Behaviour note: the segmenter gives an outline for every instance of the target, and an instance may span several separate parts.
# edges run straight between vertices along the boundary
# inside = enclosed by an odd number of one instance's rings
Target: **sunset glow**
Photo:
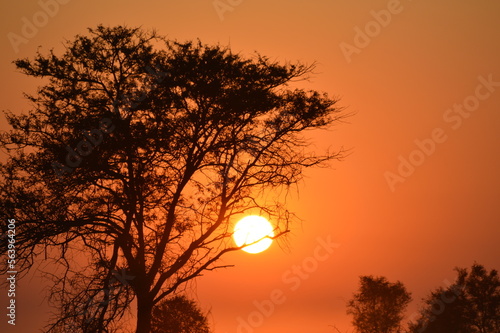
[[[274,237],[273,227],[269,221],[263,217],[255,215],[251,215],[245,217],[238,222],[235,227],[233,237],[235,242],[238,247],[247,244],[252,244],[241,249],[244,251],[253,254],[262,252],[269,248],[272,243],[272,239],[270,237]]]
[[[181,331],[180,321],[192,333],[351,333],[361,331],[354,323],[355,314],[379,324],[387,313],[400,320],[393,331],[409,333],[475,332],[478,328],[451,327],[457,323],[490,317],[474,304],[492,304],[500,324],[500,283],[475,283],[494,270],[500,277],[500,148],[500,42],[500,1],[423,1],[401,0],[348,1],[222,0],[198,1],[95,1],[34,0],[2,2],[0,118],[0,310],[0,333],[35,332],[53,327],[52,332],[115,331],[132,332]],[[375,289],[373,307],[358,301]],[[471,297],[465,288],[474,285],[480,297]],[[463,270],[477,278],[467,284]],[[336,101],[331,112],[325,97]],[[500,333],[496,326],[480,331]],[[356,314],[355,305],[367,312]]]

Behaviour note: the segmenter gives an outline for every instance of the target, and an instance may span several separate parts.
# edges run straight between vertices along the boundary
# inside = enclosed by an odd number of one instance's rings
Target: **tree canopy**
[[[10,158],[0,165],[0,214],[3,220],[16,218],[17,271],[26,272],[40,253],[64,268],[53,275],[52,300],[60,309],[49,330],[76,324],[83,332],[109,332],[119,330],[119,321],[135,299],[137,303],[137,332],[150,333],[152,308],[202,272],[220,267],[218,260],[227,252],[239,250],[231,241],[232,227],[235,218],[251,212],[265,215],[274,222],[276,238],[288,231],[292,216],[275,191],[296,184],[302,177],[304,169],[341,157],[341,151],[316,154],[309,147],[305,132],[311,129],[326,128],[345,117],[334,100],[323,93],[290,88],[289,82],[305,79],[314,67],[293,63],[280,64],[260,55],[245,57],[219,45],[173,41],[138,28],[98,26],[66,43],[62,54],[51,51],[46,54],[39,53],[32,59],[19,59],[14,63],[22,73],[45,80],[35,95],[26,95],[33,107],[27,114],[5,113],[12,130],[1,134],[0,145]],[[7,252],[6,243],[1,244],[1,253]],[[8,269],[2,260],[1,271]]]
[[[154,307],[152,314],[152,333],[210,333],[207,317],[202,312],[196,303],[185,296],[180,296],[178,295],[173,297],[163,300]]]
[[[391,283],[384,277],[360,276],[360,289],[347,304],[347,313],[353,315],[353,324],[359,333],[397,333],[401,331],[401,322],[403,318],[404,311],[411,300],[411,296],[404,286],[401,282]]]
[[[427,297],[419,319],[415,323],[410,323],[409,333],[483,333],[500,332],[500,279],[496,270],[487,271],[483,265],[474,264],[471,269],[457,268],[457,280],[447,288],[437,288]]]

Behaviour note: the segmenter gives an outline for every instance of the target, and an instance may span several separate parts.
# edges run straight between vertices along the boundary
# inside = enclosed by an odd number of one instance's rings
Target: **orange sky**
[[[258,255],[239,253],[225,257],[224,264],[236,264],[235,268],[209,273],[196,281],[197,298],[204,310],[211,309],[211,323],[217,333],[333,333],[332,324],[344,332],[351,328],[344,304],[357,288],[359,274],[385,275],[390,281],[401,280],[413,294],[415,301],[409,306],[408,317],[417,309],[420,299],[433,289],[455,279],[454,266],[470,267],[475,260],[489,268],[500,268],[500,205],[499,146],[500,132],[500,2],[490,1],[400,0],[355,2],[344,0],[317,1],[277,0],[101,1],[60,0],[59,8],[50,7],[54,14],[20,44],[13,46],[7,35],[12,32],[21,36],[24,22],[42,18],[40,3],[31,0],[15,3],[3,1],[0,7],[2,89],[0,93],[0,109],[28,110],[21,92],[33,90],[37,82],[15,72],[11,61],[20,57],[32,57],[39,46],[60,48],[61,42],[98,24],[140,26],[157,29],[159,33],[180,40],[199,38],[206,43],[230,44],[233,51],[250,55],[254,50],[280,61],[317,62],[316,74],[304,87],[327,92],[341,99],[340,105],[357,114],[328,132],[310,133],[318,148],[352,148],[352,154],[329,169],[308,170],[306,178],[291,195],[288,205],[304,222],[295,226],[284,250],[275,244],[267,251]],[[43,303],[41,282],[37,277],[20,282],[18,326],[9,332],[33,332],[42,327],[47,315]],[[3,309],[0,330],[5,333],[7,326]],[[213,4],[226,5],[226,11],[217,11]],[[402,159],[418,166],[401,166]],[[0,300],[4,310],[5,292],[1,291]],[[2,117],[0,129],[7,128]]]

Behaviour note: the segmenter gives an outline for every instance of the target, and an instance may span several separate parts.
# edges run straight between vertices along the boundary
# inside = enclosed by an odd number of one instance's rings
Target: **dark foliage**
[[[9,153],[9,161],[0,165],[0,219],[16,218],[17,224],[17,270],[27,272],[38,254],[62,266],[52,274],[54,282],[51,299],[60,309],[51,328],[70,326],[86,332],[109,332],[119,329],[119,321],[133,300],[137,300],[137,332],[150,332],[152,308],[183,284],[205,271],[217,268],[219,258],[227,252],[238,250],[231,242],[231,224],[236,216],[249,212],[264,214],[276,223],[276,238],[287,232],[291,215],[277,196],[273,197],[274,189],[285,188],[300,181],[303,169],[340,157],[336,152],[316,155],[307,149],[308,141],[302,136],[305,130],[327,127],[342,118],[334,100],[319,92],[288,88],[287,82],[305,78],[312,68],[299,64],[277,64],[262,56],[245,58],[221,46],[211,46],[196,42],[176,43],[140,29],[101,26],[67,43],[64,54],[37,54],[33,60],[21,59],[14,63],[26,75],[42,78],[44,83],[35,96],[28,96],[34,108],[26,115],[6,114],[12,130],[1,135],[0,147]],[[6,253],[6,245],[2,242],[1,252]]]
[[[183,296],[176,296],[164,300],[154,307],[152,315],[152,333],[210,333],[207,317],[203,314],[195,302]]]
[[[353,324],[359,333],[395,333],[401,331],[401,323],[404,311],[411,299],[410,294],[401,282],[391,283],[384,277],[360,276],[360,290],[353,297],[348,303],[347,313],[353,315]]]
[[[432,292],[425,301],[425,305],[417,322],[410,324],[409,333],[500,333],[500,279],[496,270],[487,271],[482,265],[474,264],[469,273],[468,269],[457,269],[458,276],[456,282],[447,288],[439,288]]]

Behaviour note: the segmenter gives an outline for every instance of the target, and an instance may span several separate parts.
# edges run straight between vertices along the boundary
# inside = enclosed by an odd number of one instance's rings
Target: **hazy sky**
[[[429,291],[454,279],[454,266],[469,267],[476,261],[490,268],[500,268],[500,175],[499,145],[500,141],[500,2],[435,0],[365,1],[329,0],[319,1],[279,0],[97,1],[65,0],[56,8],[51,0],[14,2],[3,1],[0,6],[1,47],[0,62],[1,73],[0,108],[18,112],[29,110],[21,92],[33,92],[38,82],[17,73],[11,62],[17,58],[32,57],[39,47],[43,53],[53,47],[60,50],[62,41],[99,24],[138,26],[157,29],[160,34],[182,41],[199,38],[206,43],[230,44],[233,51],[251,55],[255,50],[279,61],[317,62],[316,75],[304,87],[327,92],[341,99],[339,104],[355,115],[327,132],[309,133],[317,149],[346,147],[353,153],[343,161],[333,163],[330,169],[308,170],[306,179],[290,195],[288,206],[303,220],[293,228],[285,249],[275,245],[260,255],[237,253],[226,257],[223,262],[237,267],[208,273],[194,284],[202,309],[211,310],[210,321],[217,333],[324,333],[335,332],[333,324],[343,332],[351,329],[350,319],[345,313],[345,303],[357,289],[359,275],[384,275],[391,281],[401,280],[414,295],[407,316],[417,309],[419,302]],[[9,326],[7,332],[35,332],[49,316],[43,302],[43,284],[38,277],[20,281],[18,325],[14,331]],[[6,292],[0,290],[1,314],[0,330],[6,333]],[[7,128],[2,117],[0,129]],[[43,9],[45,3],[53,4]]]

